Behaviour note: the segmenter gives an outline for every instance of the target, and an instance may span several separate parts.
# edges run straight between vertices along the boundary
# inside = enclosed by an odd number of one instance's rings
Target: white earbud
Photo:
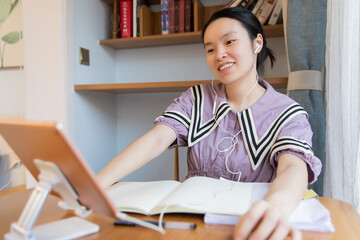
[[[213,105],[213,109],[212,114],[214,115],[215,114],[216,106],[216,101],[214,101]]]
[[[261,45],[257,43],[257,45],[256,43],[257,47],[255,51],[254,52],[255,55],[259,49]]]

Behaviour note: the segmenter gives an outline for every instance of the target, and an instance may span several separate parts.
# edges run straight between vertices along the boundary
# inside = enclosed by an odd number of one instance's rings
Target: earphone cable
[[[225,137],[219,140],[216,146],[216,150],[219,152],[225,152],[230,151],[228,152],[225,158],[225,164],[226,170],[230,173],[235,175],[239,175],[238,178],[237,182],[240,182],[241,175],[241,171],[237,172],[231,171],[228,166],[228,162],[229,156],[234,150],[237,143],[237,139],[235,138],[242,132],[242,128],[234,135],[231,133],[222,128],[220,124],[217,120],[215,113],[216,107],[217,94],[214,88],[214,87],[213,83],[214,79],[212,79],[211,84],[212,89],[215,95],[215,98],[213,106],[213,111],[214,119],[216,123],[220,128],[223,131],[231,136],[232,137]],[[256,55],[256,50],[254,51],[253,64],[256,76],[256,78],[255,82],[252,87],[248,90],[243,99],[241,105],[240,112],[242,112],[247,97],[257,85],[259,77],[258,78],[258,73],[256,69],[256,63],[255,59]],[[231,143],[229,147],[223,150],[219,149],[219,144],[226,139],[230,139],[230,143]]]

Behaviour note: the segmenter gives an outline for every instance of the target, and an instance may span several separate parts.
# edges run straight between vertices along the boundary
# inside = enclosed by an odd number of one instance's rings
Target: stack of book
[[[162,34],[167,34],[187,32],[192,32],[192,0],[161,0],[161,20]]]
[[[157,33],[166,34],[189,32],[194,31],[193,26],[192,0],[160,0],[160,13],[158,12],[161,17],[161,31]],[[118,3],[114,7],[114,12],[118,13],[119,21],[114,16],[114,29],[113,38],[127,38],[140,36],[140,7],[147,4],[147,0],[119,0],[114,2]],[[231,0],[224,7],[242,7],[247,9],[253,13],[259,20],[262,25],[267,25],[265,24],[274,25],[282,22],[282,0]],[[142,20],[144,25],[146,23]]]
[[[259,20],[262,25],[274,25],[280,23],[282,20],[282,0],[232,0],[225,6],[228,7],[239,7],[239,6],[247,9],[251,11]]]
[[[161,16],[161,29],[162,34],[176,33],[189,32],[193,31],[192,22],[192,0],[160,0]],[[120,0],[117,7],[119,14],[119,34],[115,33],[114,38],[121,38],[140,37],[140,25],[139,21],[140,17],[140,7],[143,5],[147,5],[145,0]]]

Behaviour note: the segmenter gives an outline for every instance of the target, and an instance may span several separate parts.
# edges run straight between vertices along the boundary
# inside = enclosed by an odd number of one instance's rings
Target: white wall
[[[23,111],[22,107],[23,103],[23,82],[22,77],[21,70],[17,69],[1,69],[0,72],[0,117],[13,116],[21,116]]]
[[[65,20],[64,15],[64,3],[60,0],[49,1],[43,0],[36,0],[32,1],[23,1],[23,14],[24,38],[27,38],[24,42],[24,73],[26,94],[25,95],[25,115],[27,120],[45,120],[58,121],[64,123],[67,116],[65,110],[64,102],[65,96],[65,77],[64,73],[65,67],[65,37],[66,30],[64,24]]]

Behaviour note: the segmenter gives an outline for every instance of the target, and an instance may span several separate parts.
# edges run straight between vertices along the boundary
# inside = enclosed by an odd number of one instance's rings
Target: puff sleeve
[[[180,97],[177,98],[169,105],[164,113],[155,119],[154,123],[155,125],[162,124],[166,125],[174,130],[176,134],[177,138],[168,148],[173,148],[179,146],[184,147],[188,146],[188,135],[191,115],[194,99],[192,94],[190,88],[188,90],[182,93]]]
[[[306,162],[308,171],[308,182],[311,183],[315,182],[321,171],[322,165],[320,160],[314,155],[312,147],[312,143],[311,139],[313,134],[309,123],[306,114],[302,114],[295,117],[283,127],[276,141],[273,145],[270,151],[270,163],[274,168],[277,164],[278,160],[281,155],[287,153],[292,154],[300,158]]]

